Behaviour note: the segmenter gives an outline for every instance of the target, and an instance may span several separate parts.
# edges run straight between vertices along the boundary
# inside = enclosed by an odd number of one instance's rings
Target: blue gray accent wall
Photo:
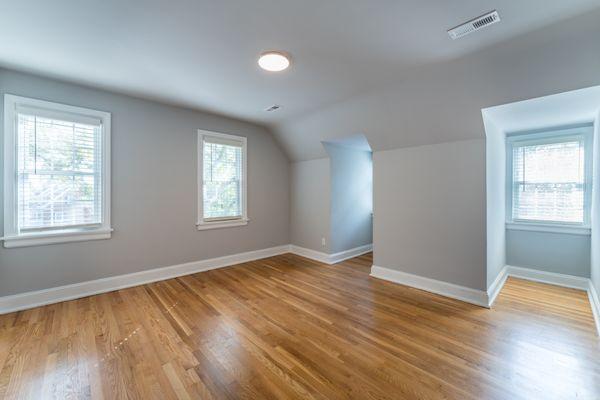
[[[585,277],[590,277],[590,257],[591,251],[589,235],[579,235],[549,232],[539,232],[508,229],[506,233],[506,257],[508,265],[535,269],[550,272]]]
[[[332,253],[340,252],[362,246],[372,244],[373,187],[372,153],[343,146],[325,143],[325,147],[330,159],[331,187],[331,197],[330,201],[331,217],[330,236],[331,240],[330,249]]]
[[[591,222],[592,226],[591,245],[591,267],[590,275],[592,283],[596,291],[600,294],[600,111],[594,121],[594,146],[593,155],[595,162],[593,166],[593,175],[592,211]]]

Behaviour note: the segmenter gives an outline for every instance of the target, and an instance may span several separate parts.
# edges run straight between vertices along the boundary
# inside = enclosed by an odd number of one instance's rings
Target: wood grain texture
[[[600,340],[596,335],[590,307],[584,292],[510,278],[491,310],[369,277],[371,254],[330,266],[288,254],[230,267],[0,316],[0,398],[23,399],[362,399],[600,399]]]

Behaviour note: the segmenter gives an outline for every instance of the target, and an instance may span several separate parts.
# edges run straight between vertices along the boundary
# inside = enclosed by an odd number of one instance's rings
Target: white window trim
[[[592,151],[593,127],[589,125],[565,129],[557,128],[550,128],[538,133],[529,133],[509,135],[506,140],[506,229],[513,230],[559,233],[579,235],[591,235],[591,205],[592,183]],[[527,220],[512,220],[513,184],[512,185],[513,171],[512,151],[514,143],[538,144],[560,142],[572,137],[584,138],[585,166],[584,213],[584,222],[580,224],[559,222]]]
[[[249,220],[247,212],[247,138],[245,137],[198,129],[197,145],[198,160],[197,169],[198,173],[197,178],[198,187],[197,220],[197,230],[219,229],[224,228],[244,226],[248,224]],[[203,153],[203,143],[206,136],[214,137],[242,142],[242,215],[238,218],[223,218],[206,220],[203,216]]]
[[[8,94],[4,94],[4,235],[0,240],[4,240],[4,247],[9,248],[104,239],[110,239],[112,230],[110,220],[111,179],[110,160],[111,113],[24,97]],[[102,126],[102,157],[101,161],[102,169],[102,222],[92,227],[70,228],[33,232],[22,233],[18,231],[16,212],[16,169],[17,107],[37,108],[47,112],[63,114],[72,114],[76,117],[100,119]]]
[[[569,226],[561,224],[544,224],[540,223],[518,222],[506,222],[506,229],[510,230],[542,232],[567,234],[588,236],[591,235],[591,228],[577,225],[578,226]]]

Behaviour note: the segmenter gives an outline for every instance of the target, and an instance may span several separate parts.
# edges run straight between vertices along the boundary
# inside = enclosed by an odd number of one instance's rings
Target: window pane
[[[583,142],[578,140],[571,140],[566,142],[513,147],[513,220],[532,220],[552,222],[584,223],[584,196],[585,192],[584,149]]]
[[[210,143],[204,142],[203,149],[203,179],[204,183],[203,192],[203,217],[207,219],[214,218],[241,217],[242,213],[242,200],[241,196],[242,178],[242,148],[238,146],[233,146],[215,143]]]
[[[18,114],[18,172],[17,209],[19,230],[39,229],[101,223],[101,189],[100,152],[98,148],[100,127],[27,115]]]

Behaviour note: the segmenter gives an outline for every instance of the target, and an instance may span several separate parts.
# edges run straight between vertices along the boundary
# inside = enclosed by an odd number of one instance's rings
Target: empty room
[[[0,0],[0,399],[319,399],[600,400],[600,0],[244,0]]]

